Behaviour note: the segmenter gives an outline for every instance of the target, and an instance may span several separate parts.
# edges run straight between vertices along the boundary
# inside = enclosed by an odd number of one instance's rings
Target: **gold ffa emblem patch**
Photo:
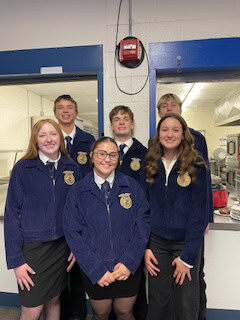
[[[78,152],[77,160],[79,164],[83,164],[82,165],[87,163],[87,152],[80,152],[82,151]]]
[[[132,201],[130,197],[130,193],[123,193],[119,195],[120,199],[120,204],[123,208],[128,209],[130,209],[132,206]]]
[[[185,174],[181,176],[182,175],[178,175],[177,180],[178,185],[182,187],[186,187],[190,185],[191,182],[191,178],[189,174],[187,173],[185,173]]]
[[[64,182],[69,185],[73,185],[75,182],[74,171],[65,171],[63,172],[64,174]]]
[[[132,160],[130,164],[130,166],[133,171],[137,171],[139,170],[141,165],[140,164],[141,159],[139,158],[132,158]]]

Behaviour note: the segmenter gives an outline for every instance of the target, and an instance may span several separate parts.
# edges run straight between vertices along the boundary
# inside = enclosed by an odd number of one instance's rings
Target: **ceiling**
[[[98,119],[97,114],[98,114],[97,97],[97,80],[88,80],[86,81],[71,81],[65,82],[47,83],[23,85],[20,86],[36,94],[54,102],[54,100],[60,95],[65,94],[69,94],[78,102],[79,114],[80,116],[97,124]],[[192,103],[188,107],[187,111],[191,108],[214,108],[218,101],[230,93],[238,89],[240,90],[240,81],[217,81],[213,82],[205,82],[202,89],[193,99]],[[158,101],[161,96],[167,93],[174,93],[183,101],[185,100],[191,90],[193,83],[161,83],[157,83],[156,101]]]
[[[86,81],[73,81],[50,83],[33,84],[23,85],[18,86],[28,90],[53,102],[53,104],[55,100],[59,95],[67,94],[71,95],[78,105],[79,116],[98,124],[98,115],[97,92],[97,80],[88,80]]]
[[[219,100],[229,94],[229,93],[238,89],[238,87],[240,91],[240,81],[218,81],[214,82],[204,82],[202,90],[197,94],[193,98],[192,103],[186,109],[193,108],[214,108]],[[175,93],[183,102],[187,96],[193,85],[193,83],[176,83],[166,84],[157,82],[157,88],[156,101],[158,101],[161,96],[167,93]]]

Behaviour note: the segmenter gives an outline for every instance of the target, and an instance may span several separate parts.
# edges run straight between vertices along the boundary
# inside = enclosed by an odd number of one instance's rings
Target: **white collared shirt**
[[[171,170],[176,162],[177,161],[177,157],[173,159],[170,164],[168,168],[167,167],[167,163],[165,159],[163,158],[162,157],[162,161],[164,165],[166,175],[166,179],[165,186],[167,186],[168,182],[168,178],[171,171]]]
[[[62,130],[63,135],[65,144],[65,148],[67,144],[67,143],[65,139],[68,135],[69,136],[73,139],[69,142],[73,145],[74,139],[76,135],[76,127],[74,124],[74,127],[71,133],[69,134],[67,134]]]
[[[52,162],[56,163],[54,165],[56,170],[57,170],[59,159],[61,158],[61,154],[59,151],[59,155],[58,158],[54,161],[46,156],[40,149],[39,152],[39,156],[40,160],[44,163],[45,166],[47,163],[48,162]]]
[[[95,170],[93,168],[94,176],[94,180],[100,190],[102,185],[105,181],[108,181],[110,186],[111,189],[112,187],[114,182],[115,174],[115,170],[106,178],[108,179],[104,179],[96,174]]]
[[[119,150],[119,146],[122,144],[125,144],[126,145],[123,150],[124,154],[128,153],[127,152],[133,144],[133,141],[132,136],[131,138],[125,141],[126,142],[121,142],[115,139],[115,141],[117,144]]]

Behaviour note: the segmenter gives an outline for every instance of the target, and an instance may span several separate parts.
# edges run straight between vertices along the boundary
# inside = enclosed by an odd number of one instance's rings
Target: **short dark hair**
[[[122,105],[118,105],[113,108],[109,114],[109,118],[111,123],[112,123],[113,117],[117,115],[119,112],[123,114],[125,113],[128,114],[132,122],[134,122],[134,115],[130,108],[127,106]]]
[[[59,96],[55,99],[54,104],[54,108],[53,110],[55,114],[56,108],[56,104],[62,100],[66,100],[71,102],[73,103],[75,107],[75,110],[78,114],[78,106],[76,101],[68,94],[64,94]]]
[[[97,147],[100,144],[104,142],[110,142],[114,144],[115,145],[116,145],[117,150],[118,148],[118,146],[116,142],[113,138],[105,136],[104,136],[102,137],[101,137],[92,144],[91,149],[90,151],[93,152],[94,152],[94,151]]]
[[[106,142],[110,142],[114,144],[116,147],[118,151],[118,146],[116,142],[113,138],[105,136],[104,136],[102,137],[101,137],[92,144],[90,152],[93,153],[94,153],[94,151],[98,146],[99,145],[102,143]],[[118,169],[120,164],[119,160],[118,158],[118,163],[116,169]],[[91,155],[91,160],[92,158],[92,153]]]

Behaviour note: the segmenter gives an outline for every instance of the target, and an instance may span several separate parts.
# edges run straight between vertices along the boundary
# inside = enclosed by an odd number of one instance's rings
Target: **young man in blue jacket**
[[[177,114],[181,115],[182,111],[182,102],[177,95],[169,93],[162,96],[159,100],[157,104],[158,113],[160,118],[161,118],[167,114]],[[201,260],[199,277],[200,303],[199,316],[198,320],[206,320],[206,301],[207,303],[206,294],[206,284],[204,280],[204,273],[203,269],[204,265],[204,241],[203,243],[201,253]],[[208,157],[208,151],[206,141],[203,135],[199,132],[189,127],[191,133],[195,140],[195,148],[200,154],[208,165],[209,162]],[[209,176],[209,183],[208,187],[209,189],[209,209],[210,207],[209,216],[209,222],[213,222],[213,204],[211,184],[211,176]],[[209,229],[209,224],[206,229],[205,234],[206,235]]]
[[[78,109],[77,102],[67,93],[56,98],[54,105],[54,113],[58,121],[64,136],[66,148],[71,158],[78,163],[81,175],[83,178],[91,169],[89,155],[91,146],[95,140],[93,136],[85,132],[76,126],[74,122],[78,114]],[[86,296],[85,291],[79,271],[79,267],[76,263],[69,274],[69,288],[65,290],[61,296],[61,320],[82,320],[86,319],[87,313]]]
[[[120,171],[125,174],[133,178],[140,183],[140,176],[141,168],[147,149],[136,139],[132,137],[132,133],[134,129],[134,115],[130,108],[123,105],[119,105],[114,107],[109,114],[109,118],[111,123],[111,128],[113,132],[113,137],[117,144],[119,149],[120,161]],[[148,312],[147,303],[145,283],[145,275],[143,270],[143,277],[138,295],[136,302],[134,306],[134,315],[137,320],[147,320],[147,310]],[[112,312],[109,319],[111,320],[115,320],[116,318],[113,312]]]

